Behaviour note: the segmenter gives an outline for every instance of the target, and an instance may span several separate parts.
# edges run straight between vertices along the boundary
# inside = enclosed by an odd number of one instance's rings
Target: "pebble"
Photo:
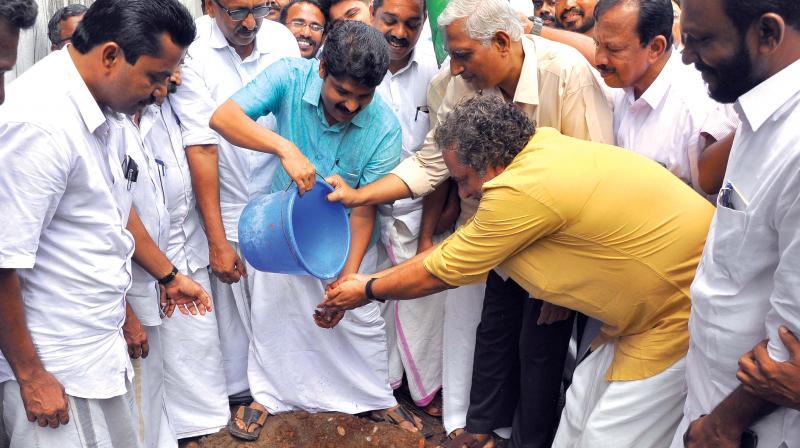
[[[346,435],[346,431],[344,427],[340,426],[337,426],[337,432],[340,436],[344,436]]]

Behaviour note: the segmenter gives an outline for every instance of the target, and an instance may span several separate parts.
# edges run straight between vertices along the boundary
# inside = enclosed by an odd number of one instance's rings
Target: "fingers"
[[[132,342],[128,344],[128,348],[129,356],[133,359],[137,359],[141,357],[142,353],[142,348],[140,344],[138,343]]]
[[[789,351],[791,355],[790,356],[791,358],[796,360],[800,359],[800,342],[794,334],[785,326],[781,326],[778,333],[781,340]]]
[[[149,344],[147,340],[145,340],[141,345],[141,356],[142,358],[146,358],[148,356],[149,352]]]
[[[236,260],[234,268],[238,274],[240,279],[243,277],[247,277],[246,265],[241,258],[237,254],[236,256]]]

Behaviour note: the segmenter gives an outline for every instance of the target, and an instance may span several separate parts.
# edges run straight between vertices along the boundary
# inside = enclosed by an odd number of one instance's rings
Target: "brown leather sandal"
[[[235,416],[228,422],[228,429],[230,434],[240,439],[248,441],[254,441],[258,439],[260,435],[269,414],[265,411],[261,411],[248,406],[240,406],[236,411]],[[256,426],[250,431],[252,425]],[[241,428],[236,422],[241,423]]]

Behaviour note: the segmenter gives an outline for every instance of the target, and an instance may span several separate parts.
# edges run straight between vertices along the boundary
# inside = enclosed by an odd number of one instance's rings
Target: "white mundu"
[[[213,19],[201,18],[197,40],[189,47],[182,71],[182,84],[171,97],[171,103],[181,123],[183,146],[206,145],[217,145],[219,149],[220,209],[227,239],[238,253],[238,221],[242,210],[251,197],[267,191],[278,160],[272,155],[237,148],[218,136],[208,125],[211,116],[216,109],[271,64],[282,57],[300,57],[297,41],[287,28],[275,22],[264,20],[256,38],[254,51],[243,60],[228,43],[224,35]],[[250,294],[245,280],[234,284],[225,284],[212,275],[211,282],[220,337],[228,394],[235,395],[247,391],[247,362],[250,328]],[[274,119],[271,115],[258,120],[261,125],[274,130]]]
[[[389,355],[389,378],[393,388],[399,387],[405,372],[413,401],[419,406],[428,406],[442,386],[442,344],[445,292],[414,301],[390,301],[382,306],[382,314],[387,324],[387,336]],[[408,65],[394,73],[388,71],[376,91],[393,111],[402,128],[402,158],[409,157],[421,147],[429,130],[429,111],[427,99],[428,83],[439,70],[430,43],[424,41],[412,51]],[[416,252],[422,213],[422,198],[400,200],[393,203],[379,206],[379,220],[381,228],[381,245],[379,252],[379,268],[384,269],[402,262],[414,256]]]
[[[795,334],[800,334],[800,244],[800,203],[796,200],[800,192],[800,148],[797,143],[800,139],[800,86],[796,81],[800,75],[800,62],[795,62],[740,97],[734,106],[741,119],[730,156],[724,181],[701,261],[691,288],[692,308],[689,324],[690,345],[687,357],[687,375],[688,391],[683,420],[675,436],[672,447],[683,447],[682,436],[691,421],[709,413],[740,384],[736,377],[739,358],[765,339],[769,339],[769,355],[776,361],[785,362],[790,356],[777,333],[782,324]],[[800,411],[781,407],[749,428],[757,434],[759,448],[779,448],[800,446]]]
[[[16,381],[6,360],[0,356],[0,381],[3,385],[3,412],[11,446],[25,447],[32,438],[39,438],[43,446],[80,447],[87,428],[97,441],[116,441],[115,447],[138,447],[136,432],[127,395],[133,372],[121,329],[125,316],[124,295],[130,285],[133,238],[126,228],[131,202],[131,191],[138,186],[125,180],[121,166],[132,143],[125,140],[119,117],[103,112],[84,83],[67,50],[49,55],[9,85],[7,100],[0,108],[0,192],[0,214],[4,220],[0,230],[0,269],[15,269],[20,278],[27,326],[45,369],[63,385],[71,403],[70,423],[57,429],[43,428],[27,420]]]
[[[134,261],[132,272],[132,284],[126,296],[126,300],[133,310],[147,334],[149,356],[132,361],[139,367],[133,383],[136,398],[135,405],[142,432],[141,437],[146,447],[177,447],[177,439],[166,414],[164,376],[163,351],[161,345],[160,329],[161,323],[159,297],[159,289],[156,279]],[[169,233],[169,217],[166,207],[163,187],[163,174],[150,148],[145,146],[140,129],[130,120],[125,120],[126,130],[138,144],[129,151],[129,155],[138,165],[137,187],[133,196],[133,205],[150,237],[162,253],[166,251]]]
[[[312,317],[313,311],[322,299],[327,282],[309,276],[254,272],[248,277],[252,290],[269,291],[269,295],[259,294],[252,304],[253,327],[259,330],[254,332],[248,368],[248,376],[253,398],[272,414],[296,410],[312,412],[333,411],[351,414],[390,408],[397,405],[388,382],[385,326],[378,305],[373,303],[346,313],[337,326],[331,329],[317,327]],[[375,273],[377,254],[373,246],[363,257],[360,273]]]
[[[668,61],[651,85],[636,99],[632,88],[614,89],[614,122],[615,144],[641,154],[663,165],[682,180],[698,189],[698,159],[704,148],[713,141],[719,140],[734,130],[738,124],[738,120],[730,107],[725,107],[708,97],[705,84],[696,68],[683,65],[679,51],[673,51]]]
[[[166,408],[170,423],[179,439],[215,433],[226,424],[229,417],[226,386],[216,318],[213,314],[204,316],[189,316],[174,312],[172,317],[161,321],[161,346],[164,360]],[[143,114],[140,125],[146,146],[152,149],[161,172],[169,219],[168,243],[165,254],[181,273],[190,277],[211,294],[208,269],[208,246],[196,206],[188,164],[182,143],[180,126],[171,108],[170,102],[166,101],[161,107],[151,106]],[[202,344],[191,343],[200,340]]]

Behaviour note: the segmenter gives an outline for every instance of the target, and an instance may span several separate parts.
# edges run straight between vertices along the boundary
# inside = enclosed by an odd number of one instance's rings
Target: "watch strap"
[[[365,286],[365,294],[368,300],[373,301],[384,303],[386,301],[383,299],[377,298],[374,294],[372,287],[374,282],[378,278],[370,278],[372,279],[368,280]]]
[[[177,268],[173,265],[170,273],[160,279],[158,279],[158,283],[162,285],[166,285],[173,281],[179,272]]]
[[[529,16],[531,17],[527,18],[533,22],[533,28],[531,32],[532,35],[539,36],[541,35],[541,32],[544,26],[544,21],[541,17],[537,16]]]

